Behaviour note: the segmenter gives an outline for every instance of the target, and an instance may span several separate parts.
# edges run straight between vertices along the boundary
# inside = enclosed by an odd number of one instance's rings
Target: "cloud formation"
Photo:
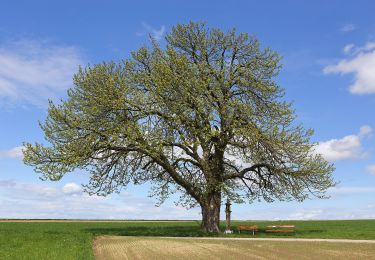
[[[365,169],[366,172],[372,174],[370,175],[374,175],[375,177],[375,165],[368,165]]]
[[[0,159],[5,158],[10,158],[21,159],[23,158],[23,154],[22,152],[23,146],[17,146],[19,147],[15,147],[8,150],[0,150]]]
[[[65,184],[62,187],[50,186],[46,183],[37,184],[17,182],[13,180],[0,180],[0,218],[42,218],[73,219],[177,219],[200,219],[199,209],[186,210],[185,208],[179,206],[164,204],[159,207],[155,207],[155,201],[149,198],[138,197],[137,195],[126,193],[121,196],[110,196],[106,197],[92,196],[82,192],[81,188],[78,184],[73,182]]]
[[[344,54],[348,54],[351,53],[351,52],[355,46],[354,44],[346,44],[348,45],[344,46],[343,50]]]
[[[133,193],[123,193],[119,195],[106,197],[90,196],[85,193],[78,191],[79,185],[73,182],[60,186],[49,186],[47,182],[37,184],[17,182],[13,180],[0,180],[0,218],[45,218],[68,219],[147,219],[151,220],[160,219],[172,219],[176,220],[187,219],[201,219],[199,208],[187,210],[182,207],[166,203],[159,207],[155,207],[153,199],[140,197]],[[297,219],[348,219],[375,218],[375,205],[371,202],[365,206],[339,208],[308,206],[299,203],[279,205],[264,203],[233,208],[232,219],[256,219],[260,220]],[[337,199],[343,195],[348,195],[352,196],[366,193],[371,195],[375,193],[375,187],[337,187],[329,189],[328,194]],[[222,209],[221,218],[225,220],[225,213]]]
[[[375,195],[375,187],[361,187],[363,186],[358,187],[354,186],[355,187],[333,187],[328,189],[327,194],[331,196],[344,195],[362,194],[365,193],[374,193]]]
[[[285,219],[296,220],[335,220],[340,219],[338,220],[347,219],[373,219],[375,216],[375,209],[370,207],[365,207],[348,208],[340,207],[328,207],[322,208],[304,209],[296,210]]]
[[[348,135],[340,139],[332,139],[327,141],[321,142],[314,148],[314,152],[322,155],[326,160],[331,161],[343,160],[364,158],[366,156],[366,152],[363,149],[361,141],[364,137],[371,135],[372,131],[371,127],[367,125],[363,125],[360,129],[358,134]]]
[[[40,107],[45,106],[48,99],[53,99],[59,97],[67,89],[72,86],[72,76],[77,71],[78,65],[83,63],[80,52],[75,47],[57,46],[53,46],[35,41],[25,40],[14,43],[0,45],[0,101],[5,102],[18,103],[35,105]]]
[[[375,42],[368,42],[364,46],[356,48],[353,44],[346,45],[343,50],[345,54],[350,55],[348,58],[340,60],[337,64],[326,66],[323,71],[326,74],[338,74],[342,75],[349,74],[354,74],[354,83],[349,86],[350,92],[354,94],[370,94],[375,93]]]
[[[68,183],[63,186],[62,188],[62,192],[65,194],[79,194],[83,191],[82,190],[81,186],[73,182],[72,183]]]
[[[165,25],[163,25],[158,29],[153,28],[153,27],[146,23],[142,23],[143,28],[147,31],[145,32],[137,32],[136,35],[139,36],[151,35],[156,41],[160,41],[163,37],[165,33]]]
[[[375,209],[374,204],[370,203],[366,205],[358,205],[354,207],[344,207],[336,206],[338,207],[322,206],[308,206],[301,204],[288,205],[286,204],[279,206],[264,206],[256,210],[252,209],[234,212],[232,214],[232,219],[262,220],[322,220],[365,219],[370,219],[375,218]]]
[[[341,32],[350,32],[355,30],[356,28],[357,27],[353,24],[347,24],[342,27],[340,29]]]

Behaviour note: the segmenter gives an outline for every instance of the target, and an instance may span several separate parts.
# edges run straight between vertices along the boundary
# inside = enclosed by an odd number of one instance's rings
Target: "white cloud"
[[[39,199],[44,198],[42,199],[49,200],[55,198],[62,196],[61,195],[58,189],[46,185],[28,184],[21,184],[17,186],[16,185],[16,190],[20,190],[24,193],[23,194],[19,194],[21,198],[25,193],[29,197],[25,198],[30,200],[34,197],[38,198]]]
[[[339,74],[343,75],[348,74],[354,74],[355,79],[353,84],[349,88],[350,92],[354,94],[368,94],[375,93],[375,42],[368,42],[365,46],[357,48],[351,47],[348,45],[344,48],[344,52],[347,51],[347,54],[352,53],[353,56],[351,56],[347,59],[343,59],[336,64],[332,65],[326,66],[323,71],[326,74]]]
[[[63,193],[66,194],[78,194],[82,192],[82,190],[81,186],[73,182],[72,183],[68,183],[63,186],[62,189]]]
[[[364,194],[362,193],[375,193],[375,187],[332,187],[327,190],[327,194],[332,196],[341,195]]]
[[[311,215],[306,218],[298,218],[300,219],[325,220],[332,220],[355,219],[373,219],[375,216],[375,211],[373,208],[369,208],[366,206],[360,206],[358,207],[351,208],[347,207],[329,207],[320,209],[310,210],[311,212],[307,210],[305,214],[307,215],[309,214]],[[290,219],[295,219],[291,217],[290,217]]]
[[[140,197],[132,193],[126,193],[126,196],[117,196],[115,195],[106,197],[92,196],[82,192],[80,187],[75,183],[68,183],[61,187],[52,186],[46,182],[40,184],[24,183],[15,182],[14,180],[0,180],[0,218],[39,218],[94,219],[196,219],[200,218],[199,209],[186,210],[185,208],[166,203],[159,207],[154,206],[156,201],[146,197]]]
[[[13,180],[0,180],[0,187],[14,187],[16,184]]]
[[[340,31],[344,32],[348,32],[353,31],[357,28],[356,27],[354,24],[348,24],[344,25],[344,26],[340,28]]]
[[[299,209],[301,210],[296,210],[296,211],[288,215],[287,219],[300,220],[306,220],[318,218],[324,213],[323,209]]]
[[[149,198],[139,196],[133,191],[119,196],[115,195],[106,197],[90,196],[81,192],[74,195],[63,193],[63,186],[53,185],[47,182],[37,184],[27,183],[20,183],[13,180],[0,180],[0,218],[39,218],[94,219],[187,219],[201,219],[200,208],[188,210],[182,207],[176,206],[168,202],[159,207],[154,206],[155,201]],[[375,218],[375,208],[372,200],[364,205],[348,205],[344,207],[331,207],[323,204],[318,206],[298,203],[283,203],[279,204],[257,203],[251,205],[233,206],[232,219],[257,219],[261,220],[294,219],[348,219]],[[375,191],[375,187],[339,187],[328,190],[329,195],[355,195],[368,194],[372,195]],[[225,219],[225,211],[221,210],[221,219]]]
[[[358,159],[363,158],[367,155],[363,150],[362,146],[361,141],[364,137],[368,136],[373,132],[370,126],[365,125],[360,128],[359,134],[355,135],[356,134],[346,136],[340,139],[332,139],[327,141],[321,142],[314,148],[314,152],[322,155],[326,160],[331,161],[343,160],[352,159]]]
[[[372,134],[372,128],[370,126],[366,125],[362,126],[361,125],[359,133],[359,137],[364,137],[368,136]]]
[[[61,95],[67,89],[72,86],[72,76],[77,71],[78,65],[83,63],[79,52],[75,47],[53,46],[41,42],[24,40],[11,44],[0,44],[0,101],[28,103],[39,106],[44,106],[48,98],[55,98]]]
[[[0,159],[3,158],[16,158],[21,159],[23,158],[23,154],[22,152],[23,146],[17,146],[19,147],[15,147],[9,150],[0,150]]]
[[[363,46],[355,49],[355,52],[356,54],[362,52],[370,51],[374,49],[375,47],[375,42],[368,42]]]
[[[375,165],[368,165],[365,169],[365,171],[371,174],[371,175],[375,175]]]
[[[308,206],[305,204],[297,204],[289,205],[285,203],[284,205],[264,206],[256,210],[252,209],[247,209],[239,212],[234,210],[232,214],[232,219],[262,220],[322,220],[365,219],[370,219],[375,218],[375,208],[372,203],[365,205],[355,205],[343,207],[344,206]]]
[[[353,49],[355,45],[353,44],[349,44],[347,45],[343,48],[343,52],[346,54],[352,53],[351,52]]]
[[[147,34],[149,34],[157,41],[161,40],[163,38],[165,31],[165,25],[162,25],[159,30],[154,28],[153,27],[146,23],[142,23],[143,28],[147,31],[145,32],[137,32],[136,35],[139,36],[144,36]]]

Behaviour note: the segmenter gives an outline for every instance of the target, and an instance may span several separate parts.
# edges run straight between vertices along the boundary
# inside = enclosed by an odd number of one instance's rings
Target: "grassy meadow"
[[[93,253],[92,247],[94,238],[98,236],[108,235],[125,236],[170,236],[193,237],[207,236],[206,234],[200,231],[200,223],[197,221],[129,221],[97,222],[93,221],[85,222],[81,221],[77,222],[0,222],[0,259],[93,259]],[[237,224],[255,224],[259,226],[260,230],[254,237],[284,237],[307,238],[329,238],[352,239],[368,239],[375,240],[375,220],[345,220],[341,221],[243,221],[239,222],[233,221],[233,227],[234,231]],[[280,225],[285,224],[294,224],[296,227],[296,234],[270,234],[264,232],[265,226],[272,224]],[[225,235],[222,233],[212,236],[239,237],[253,237],[251,233],[241,232],[241,234],[236,233],[231,235]],[[222,222],[222,229],[223,231],[226,223]]]

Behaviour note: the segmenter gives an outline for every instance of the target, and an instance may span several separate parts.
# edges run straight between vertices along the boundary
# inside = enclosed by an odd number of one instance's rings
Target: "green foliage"
[[[59,180],[65,173],[80,169],[90,172],[90,183],[85,187],[89,193],[103,195],[118,191],[131,182],[138,184],[150,181],[154,184],[153,195],[158,195],[162,202],[170,194],[179,191],[182,195],[180,203],[190,206],[197,205],[208,206],[214,193],[216,203],[220,203],[222,194],[238,202],[250,201],[263,199],[267,201],[295,199],[301,201],[312,195],[323,197],[326,189],[334,185],[331,175],[334,167],[312,151],[314,145],[309,142],[313,131],[294,124],[295,115],[290,103],[283,101],[284,91],[274,80],[280,69],[280,56],[270,49],[261,49],[257,39],[245,33],[236,33],[235,29],[225,33],[217,29],[209,29],[201,22],[175,26],[166,37],[167,45],[163,50],[154,40],[150,47],[144,47],[133,53],[131,58],[118,63],[110,62],[81,68],[74,77],[74,87],[68,91],[68,99],[57,105],[50,102],[47,120],[41,126],[50,146],[26,143],[24,162],[33,167],[44,179]]]

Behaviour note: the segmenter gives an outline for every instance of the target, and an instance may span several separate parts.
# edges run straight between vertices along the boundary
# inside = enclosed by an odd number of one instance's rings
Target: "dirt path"
[[[255,241],[285,241],[290,242],[294,241],[301,242],[321,242],[342,243],[364,243],[375,244],[375,240],[362,240],[340,239],[318,239],[312,238],[314,239],[302,238],[237,238],[215,237],[211,237],[213,238],[207,237],[159,237],[157,238],[176,239],[190,239],[211,240],[224,240]]]
[[[94,242],[94,252],[95,258],[99,260],[124,259],[186,259],[190,260],[197,259],[262,259],[315,259],[319,260],[324,259],[375,259],[375,246],[367,242],[358,242],[358,240],[344,240],[298,239],[285,239],[237,238],[197,238],[155,237],[135,237],[113,236],[103,236],[97,238]]]

